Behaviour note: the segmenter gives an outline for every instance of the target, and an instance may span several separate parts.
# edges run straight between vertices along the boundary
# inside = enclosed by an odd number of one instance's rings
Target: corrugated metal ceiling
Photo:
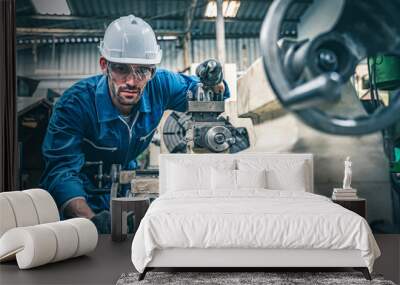
[[[67,0],[71,12],[71,16],[41,15],[37,14],[30,0],[16,0],[17,8],[17,27],[40,28],[74,29],[95,30],[100,34],[111,21],[117,17],[129,14],[134,14],[147,20],[158,33],[181,32],[184,30],[185,20],[185,13],[190,8],[191,0],[81,0]],[[272,0],[241,0],[241,4],[236,18],[232,19],[227,18],[225,21],[225,30],[226,38],[249,37],[258,37],[261,25],[265,15]],[[200,38],[215,38],[215,23],[213,19],[208,19],[204,17],[205,8],[209,0],[198,0],[194,13],[193,21],[191,29],[193,39]],[[303,13],[312,0],[303,0],[295,4],[286,17],[291,20],[284,24],[284,29],[292,30],[296,30],[296,22]]]

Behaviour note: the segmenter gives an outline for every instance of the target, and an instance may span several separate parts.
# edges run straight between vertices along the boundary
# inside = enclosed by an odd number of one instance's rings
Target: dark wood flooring
[[[96,250],[87,256],[84,256],[28,270],[19,270],[15,262],[9,262],[0,265],[0,284],[4,285],[13,284],[115,284],[119,277],[122,273],[134,271],[130,256],[131,239],[120,243],[115,243],[110,240],[110,236],[106,235],[102,235],[99,239],[99,243]],[[400,284],[400,235],[376,235],[376,239],[382,252],[382,256],[376,261],[375,265],[374,272],[383,274],[385,278]],[[333,268],[328,271],[334,271]]]

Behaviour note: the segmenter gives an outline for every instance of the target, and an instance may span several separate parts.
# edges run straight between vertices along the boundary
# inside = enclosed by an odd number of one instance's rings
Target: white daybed
[[[313,158],[311,154],[275,154],[255,153],[253,154],[206,154],[186,155],[166,154],[160,156],[160,197],[154,201],[141,222],[132,244],[132,261],[137,270],[142,273],[138,279],[143,279],[147,271],[154,268],[189,267],[319,267],[352,267],[361,271],[368,280],[374,261],[381,254],[367,222],[362,217],[334,203],[327,198],[313,193]]]

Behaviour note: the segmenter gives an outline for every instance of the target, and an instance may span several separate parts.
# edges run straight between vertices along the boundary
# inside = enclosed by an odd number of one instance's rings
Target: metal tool
[[[126,184],[130,184],[132,179],[136,177],[136,170],[121,170],[121,164],[112,164],[110,170],[109,174],[104,174],[104,165],[103,161],[88,161],[85,163],[85,167],[97,166],[97,173],[93,174],[93,179],[96,183],[98,188],[96,189],[86,189],[92,194],[103,194],[110,193],[110,197],[117,197],[121,192],[121,185]],[[111,188],[106,188],[105,185],[109,185],[107,184],[111,183]]]
[[[168,151],[174,153],[211,152],[227,152],[234,153],[240,151],[249,147],[249,138],[246,128],[236,128],[230,124],[229,119],[220,115],[225,111],[225,103],[222,93],[215,92],[214,87],[223,81],[222,66],[216,60],[208,60],[207,62],[198,66],[196,73],[201,82],[198,84],[195,92],[188,92],[187,97],[188,105],[186,113],[173,112],[167,119],[164,125],[163,132],[163,139]]]
[[[375,0],[363,1],[346,0],[342,1],[314,1],[313,8],[308,8],[310,12],[305,19],[311,19],[315,21],[308,24],[309,28],[315,32],[295,37],[286,37],[282,32],[284,22],[289,13],[297,5],[304,5],[304,2],[296,0],[279,0],[272,3],[265,18],[260,35],[260,43],[266,75],[280,103],[287,109],[292,111],[307,124],[323,132],[341,135],[361,135],[375,132],[388,127],[400,119],[400,92],[395,93],[388,107],[381,106],[375,110],[373,114],[354,117],[349,114],[342,114],[330,112],[343,96],[347,96],[344,88],[353,74],[358,63],[364,58],[376,56],[380,54],[390,54],[400,56],[400,2]],[[327,17],[320,17],[318,8],[323,8],[326,4],[335,5],[333,11],[339,12],[338,17],[334,19]],[[316,27],[329,27],[319,31]],[[302,26],[299,22],[299,32]]]

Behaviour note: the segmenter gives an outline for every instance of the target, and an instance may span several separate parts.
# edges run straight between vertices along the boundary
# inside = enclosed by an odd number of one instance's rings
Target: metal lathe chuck
[[[186,153],[186,133],[189,127],[190,123],[191,116],[184,113],[178,112],[172,112],[170,116],[168,116],[163,128],[163,140],[165,145],[170,153]]]

